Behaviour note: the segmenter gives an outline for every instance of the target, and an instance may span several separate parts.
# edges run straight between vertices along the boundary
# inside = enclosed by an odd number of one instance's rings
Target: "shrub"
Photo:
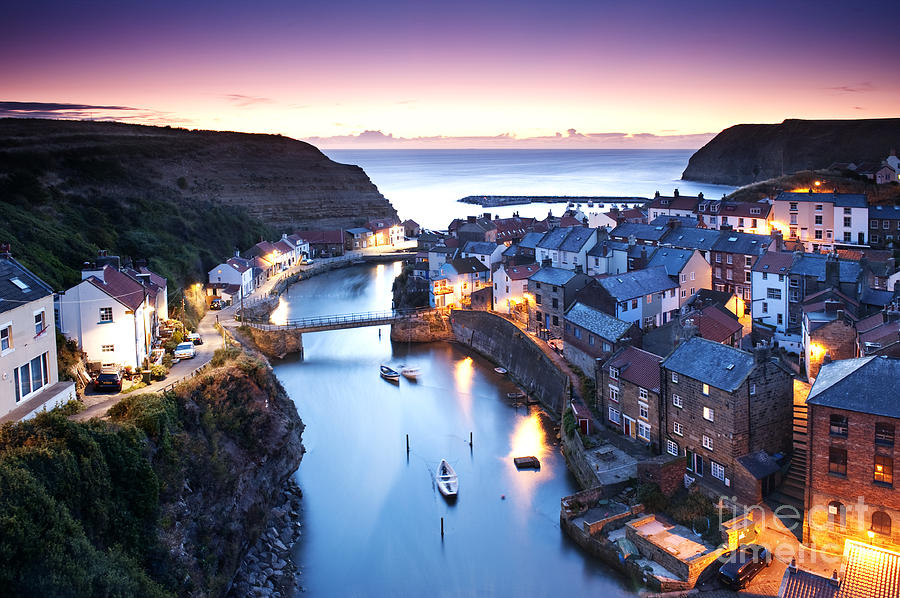
[[[577,425],[574,414],[570,406],[566,410],[563,416],[563,428],[565,433],[567,437],[572,438],[577,428]]]
[[[168,368],[160,364],[156,364],[151,367],[151,378],[155,380],[163,380],[168,373]]]

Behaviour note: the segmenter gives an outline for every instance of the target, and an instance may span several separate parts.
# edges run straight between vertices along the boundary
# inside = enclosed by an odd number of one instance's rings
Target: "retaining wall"
[[[509,375],[528,395],[537,399],[553,417],[560,418],[568,395],[569,380],[531,339],[512,323],[501,317],[487,312],[455,310],[451,311],[451,326],[456,340],[490,359],[507,370]]]

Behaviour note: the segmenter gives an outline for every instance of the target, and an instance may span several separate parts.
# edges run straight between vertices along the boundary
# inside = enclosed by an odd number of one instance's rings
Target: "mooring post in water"
[[[409,443],[409,438],[407,433],[406,436],[406,450],[408,454],[410,452]]]
[[[469,444],[471,448],[473,445],[473,434],[470,430],[470,437]]]
[[[444,519],[445,518],[441,517],[441,536],[443,539],[444,535]]]

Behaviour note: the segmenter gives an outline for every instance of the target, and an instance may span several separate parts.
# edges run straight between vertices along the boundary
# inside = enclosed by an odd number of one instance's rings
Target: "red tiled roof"
[[[243,273],[251,267],[245,260],[239,260],[234,258],[230,258],[225,262],[229,265],[239,272],[239,273]]]
[[[846,561],[844,576],[835,598],[895,598],[900,595],[900,553],[887,550],[876,546],[849,540],[845,542],[844,556]]]
[[[144,301],[146,291],[143,285],[108,265],[103,267],[103,281],[94,275],[86,279],[89,283],[132,310],[138,309]]]
[[[526,265],[512,266],[507,268],[506,271],[507,276],[512,280],[520,280],[527,279],[540,270],[540,265],[535,263]]]
[[[695,210],[700,201],[699,196],[682,196],[660,196],[655,198],[648,206],[650,208],[674,210],[682,210],[691,211]]]
[[[565,215],[560,218],[560,227],[570,227],[574,226],[581,227],[585,226],[583,222],[571,216]]]
[[[275,248],[282,253],[291,252],[295,249],[294,246],[282,239],[275,243]]]
[[[607,367],[616,367],[619,371],[620,378],[657,393],[660,387],[660,370],[659,366],[663,358],[632,346],[627,346],[607,363]]]
[[[709,306],[701,311],[696,323],[700,336],[705,339],[721,343],[730,340],[735,333],[742,331],[743,327],[739,321],[725,312],[717,306]]]
[[[582,404],[573,400],[571,403],[572,409],[576,419],[591,419],[591,414],[588,408]]]

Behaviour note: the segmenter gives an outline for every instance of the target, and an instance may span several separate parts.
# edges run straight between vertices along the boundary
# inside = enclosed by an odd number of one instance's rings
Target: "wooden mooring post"
[[[441,536],[443,539],[444,535],[444,519],[445,518],[441,517]]]

